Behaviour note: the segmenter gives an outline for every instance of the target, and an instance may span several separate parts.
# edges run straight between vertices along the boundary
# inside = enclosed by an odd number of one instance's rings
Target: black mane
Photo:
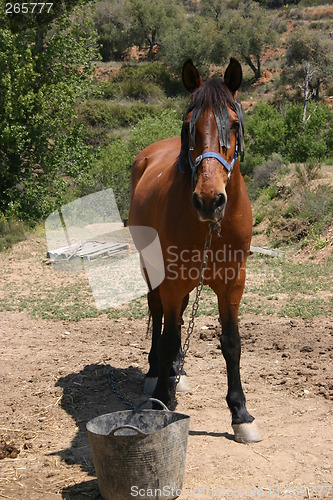
[[[235,102],[233,95],[225,83],[222,79],[217,77],[213,77],[205,82],[203,86],[198,88],[193,94],[191,103],[188,110],[195,109],[200,109],[202,113],[206,108],[211,108],[227,104],[233,106]]]

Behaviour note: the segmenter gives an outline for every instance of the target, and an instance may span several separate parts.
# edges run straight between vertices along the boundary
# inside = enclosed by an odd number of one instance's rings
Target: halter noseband
[[[214,152],[207,152],[200,155],[196,157],[194,164],[191,157],[190,150],[188,152],[188,156],[189,162],[192,172],[192,179],[194,179],[197,169],[200,164],[204,159],[208,158],[212,158],[217,159],[228,172],[228,177],[227,184],[229,182],[233,168],[237,160],[239,147],[238,134],[237,135],[236,146],[234,156],[230,164],[218,153]]]

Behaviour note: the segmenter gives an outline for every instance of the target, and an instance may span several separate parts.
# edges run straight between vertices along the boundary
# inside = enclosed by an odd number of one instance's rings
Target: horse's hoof
[[[255,421],[250,423],[234,424],[232,425],[234,432],[235,437],[235,441],[239,443],[248,443],[259,442],[263,440],[263,436],[260,431]]]
[[[145,395],[152,395],[155,389],[157,382],[158,378],[156,377],[146,377],[145,379],[143,391]]]
[[[186,375],[181,375],[178,383],[176,389],[176,393],[187,393],[190,391],[188,379],[187,379]],[[175,381],[175,377],[170,377],[169,380],[172,387],[174,386]]]

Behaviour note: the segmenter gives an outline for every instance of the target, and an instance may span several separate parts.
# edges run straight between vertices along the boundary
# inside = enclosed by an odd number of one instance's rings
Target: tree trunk
[[[146,39],[147,39],[149,43],[148,60],[151,62],[153,58],[153,49],[156,44],[156,32],[157,31],[153,30],[150,36],[146,35]]]
[[[36,44],[38,53],[40,54],[43,52],[43,48],[44,36],[42,26],[38,24],[37,29],[37,35]]]
[[[310,65],[308,62],[304,67],[304,75],[303,96],[303,107],[302,122],[304,123],[306,120],[307,103],[309,99],[310,87]]]
[[[257,57],[257,69],[256,80],[258,80],[261,76],[261,62],[260,57],[259,55],[255,56]]]
[[[254,73],[255,77],[255,80],[258,81],[258,80],[261,76],[261,65],[260,56],[256,55],[257,61],[257,68],[252,61],[250,56],[244,57],[245,62],[247,63]]]
[[[315,91],[315,101],[319,101],[319,95],[320,81],[318,77],[316,84]]]

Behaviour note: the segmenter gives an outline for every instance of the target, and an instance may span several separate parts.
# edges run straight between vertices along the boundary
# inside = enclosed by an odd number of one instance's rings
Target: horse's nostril
[[[215,208],[218,208],[224,206],[226,202],[226,198],[225,194],[221,193],[220,194],[216,196],[214,202]]]
[[[203,210],[204,206],[204,202],[203,201],[200,197],[195,191],[192,198],[193,205],[196,210]]]

